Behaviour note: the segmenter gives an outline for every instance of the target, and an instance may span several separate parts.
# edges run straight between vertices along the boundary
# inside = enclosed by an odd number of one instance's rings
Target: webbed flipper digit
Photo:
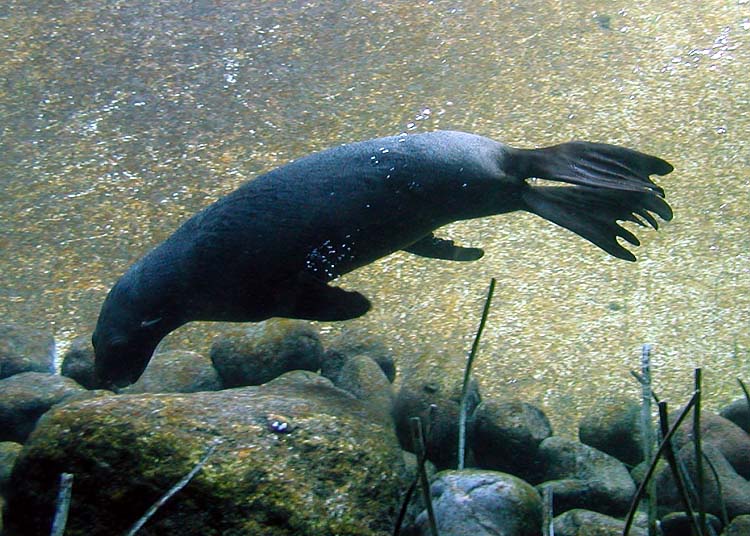
[[[483,250],[479,248],[468,248],[455,245],[454,241],[440,238],[431,233],[404,249],[404,251],[423,257],[447,260],[460,261],[472,261],[480,259],[484,254]]]

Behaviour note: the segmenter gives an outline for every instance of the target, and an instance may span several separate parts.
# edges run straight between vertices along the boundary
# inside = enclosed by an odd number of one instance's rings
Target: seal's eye
[[[141,328],[147,328],[157,324],[163,319],[159,316],[158,318],[147,320],[142,321],[140,325]]]

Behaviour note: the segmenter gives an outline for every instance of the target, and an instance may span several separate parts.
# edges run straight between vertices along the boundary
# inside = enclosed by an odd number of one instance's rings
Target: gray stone
[[[587,415],[582,420],[579,426],[579,438],[581,442],[613,456],[630,466],[637,466],[643,459],[640,419],[641,406],[633,400],[623,398],[600,403]]]
[[[701,435],[703,444],[711,444],[719,450],[737,473],[746,479],[750,479],[750,435],[730,420],[708,411],[701,411]],[[686,419],[675,434],[673,441],[676,449],[680,449],[688,443],[693,441],[693,419]]]
[[[741,428],[747,433],[750,433],[750,405],[746,399],[742,398],[735,401],[722,409],[719,414],[726,419],[728,419]]]
[[[74,395],[85,392],[84,388],[71,379],[53,374],[33,372],[26,372],[0,380],[0,441],[10,441],[23,443],[34,428],[39,418],[53,406]]]
[[[750,535],[750,515],[740,515],[731,520],[730,524],[725,529],[721,536],[746,536]]]
[[[688,515],[683,512],[674,512],[666,515],[660,519],[660,527],[663,536],[681,536],[693,534],[693,524]],[[706,518],[707,523],[714,530],[713,534],[721,534],[721,521],[715,516],[707,513]]]
[[[704,486],[706,501],[704,507],[707,512],[720,517],[723,501],[730,519],[736,516],[750,513],[750,482],[737,473],[721,451],[711,443],[703,443],[703,456],[709,460],[703,463]],[[656,482],[660,508],[664,511],[682,511],[682,505],[671,470],[666,466],[657,472]],[[677,456],[686,467],[689,478],[695,483],[697,476],[694,447],[693,442],[689,442],[678,451]],[[716,470],[721,484],[721,489],[717,486],[711,466]]]
[[[529,404],[517,401],[502,402],[491,400],[484,400],[476,409],[472,416],[468,433],[468,443],[473,451],[477,465],[481,468],[511,473],[532,483],[537,483],[540,477],[541,467],[538,451],[541,442],[552,435],[552,429],[548,419],[541,410]]]
[[[357,355],[365,355],[371,358],[379,365],[389,382],[393,382],[396,374],[395,359],[391,351],[378,336],[361,329],[346,329],[327,346],[322,363],[321,374],[329,378],[335,383],[343,365],[348,359]]]
[[[33,372],[50,373],[54,372],[54,357],[55,349],[54,340],[49,334],[25,327],[12,324],[0,324],[0,379],[24,372]]]
[[[552,489],[554,496],[554,512],[561,513],[574,508],[583,508],[614,516],[624,515],[629,509],[630,502],[636,490],[635,485],[624,464],[615,458],[592,447],[564,438],[553,436],[543,441],[540,447],[540,454],[545,465],[544,482],[537,487],[541,490],[547,487]]]
[[[537,536],[541,533],[542,515],[542,507],[540,495],[531,485],[514,476],[498,472],[478,470],[465,470],[463,471],[444,471],[436,475],[431,485],[431,491],[437,526],[440,534],[455,536]],[[426,510],[417,517],[413,533],[422,536],[431,536]]]
[[[601,513],[583,509],[572,509],[554,518],[554,530],[555,536],[621,536],[625,525],[625,520],[614,518]],[[638,526],[634,523],[629,532],[629,536],[647,536],[648,532],[647,528],[643,526]]]
[[[393,412],[399,441],[405,450],[414,451],[411,435],[410,418],[417,417],[421,419],[427,438],[428,459],[440,470],[457,467],[458,424],[459,418],[459,404],[461,396],[461,383],[453,381],[443,370],[418,369],[414,374],[405,376],[395,402]],[[473,379],[470,388],[470,397],[468,414],[472,413],[478,404],[480,399],[477,383]]]
[[[173,350],[155,354],[149,363],[143,374],[136,383],[123,390],[126,393],[186,393],[202,391],[215,391],[222,388],[222,383],[210,359],[196,352],[180,350]]]
[[[211,346],[210,357],[226,388],[250,385],[258,385],[268,382],[286,372],[293,370],[317,371],[320,367],[323,349],[317,332],[309,322],[281,319],[274,319],[233,329],[230,333],[217,337]]]
[[[328,380],[310,372],[294,371],[262,386],[183,394],[145,394],[108,396],[57,406],[45,416],[19,456],[13,474],[14,489],[8,497],[7,533],[30,535],[48,534],[60,472],[74,473],[73,501],[65,536],[121,534],[162,495],[192,469],[217,438],[220,442],[201,472],[146,524],[138,535],[180,534],[186,536],[233,534],[329,536],[333,534],[377,536],[390,533],[406,482],[402,479],[403,461],[393,430],[378,423],[367,404],[334,387]]]
[[[381,416],[382,421],[392,426],[392,412],[394,395],[391,384],[377,363],[366,355],[349,358],[342,368],[334,385],[352,394],[357,398],[369,405],[372,410]]]
[[[10,475],[16,459],[22,448],[21,443],[11,442],[0,442],[0,496],[4,496],[8,492],[9,486]]]
[[[83,336],[74,339],[69,350],[65,354],[63,358],[61,370],[62,375],[73,379],[78,383],[87,389],[97,389],[103,386],[96,376],[95,371],[95,356],[93,347],[90,336]]]

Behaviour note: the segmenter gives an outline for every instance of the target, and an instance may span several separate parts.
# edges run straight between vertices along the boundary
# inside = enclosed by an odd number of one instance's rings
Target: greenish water
[[[663,156],[677,169],[662,181],[676,216],[657,233],[640,231],[639,263],[630,264],[613,259],[581,239],[531,215],[513,215],[452,225],[441,234],[486,250],[486,257],[470,265],[431,261],[400,253],[340,279],[341,286],[362,291],[373,300],[374,311],[356,322],[321,327],[326,333],[350,326],[379,331],[400,356],[403,372],[423,354],[459,381],[490,277],[498,279],[498,290],[475,370],[485,395],[518,397],[544,407],[558,431],[574,430],[576,418],[600,398],[638,389],[628,372],[638,366],[641,342],[653,342],[657,391],[675,405],[687,400],[694,366],[704,366],[707,393],[714,407],[740,396],[735,377],[750,379],[750,174],[748,95],[750,91],[750,2],[742,0],[610,2],[533,0],[524,2],[164,2],[126,1],[36,2],[10,0],[0,7],[0,313],[3,319],[52,331],[63,348],[76,335],[89,333],[107,290],[128,265],[171,233],[187,216],[259,173],[317,149],[376,136],[441,129],[468,130],[526,148],[580,138],[626,145]],[[165,343],[205,351],[218,326],[205,324],[177,331]]]

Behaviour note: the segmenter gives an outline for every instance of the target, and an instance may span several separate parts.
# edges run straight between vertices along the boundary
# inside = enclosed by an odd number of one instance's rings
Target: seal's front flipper
[[[338,321],[356,318],[365,314],[370,309],[371,305],[368,299],[360,293],[352,291],[346,291],[340,288],[331,286],[307,273],[300,273],[281,294],[280,299],[279,310],[276,315],[282,317],[308,320],[327,321]]]
[[[459,261],[472,261],[480,259],[484,254],[483,250],[479,248],[468,248],[456,246],[452,240],[448,240],[435,237],[431,232],[430,234],[404,249],[404,251],[417,255],[430,258]]]

